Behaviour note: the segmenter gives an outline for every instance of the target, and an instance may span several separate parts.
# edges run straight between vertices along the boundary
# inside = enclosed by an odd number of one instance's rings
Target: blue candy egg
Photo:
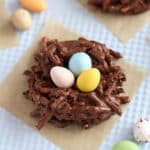
[[[69,62],[69,69],[73,72],[75,76],[77,76],[82,72],[91,68],[92,68],[92,61],[89,55],[83,52],[80,52],[73,54],[70,59]]]

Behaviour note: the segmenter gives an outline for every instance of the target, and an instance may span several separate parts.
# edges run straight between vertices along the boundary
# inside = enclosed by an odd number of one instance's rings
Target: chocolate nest
[[[136,14],[141,13],[149,9],[150,9],[150,0],[89,0],[89,3],[95,5],[100,8],[101,8],[102,11],[108,12],[119,13],[117,12],[124,14]]]
[[[66,41],[61,42],[57,40],[48,40],[45,36],[41,43],[41,49],[34,55],[35,63],[30,69],[25,71],[24,73],[28,78],[28,90],[23,93],[25,97],[33,102],[36,108],[31,112],[31,116],[38,118],[37,128],[40,129],[48,122],[58,127],[62,128],[72,124],[78,125],[86,129],[100,123],[105,120],[109,119],[113,114],[122,114],[121,108],[121,104],[125,104],[129,102],[129,96],[123,96],[124,91],[123,86],[124,81],[126,81],[126,76],[120,66],[115,65],[112,61],[122,58],[121,54],[105,47],[105,45],[94,41],[90,41],[84,38],[79,38],[78,40]],[[68,89],[58,88],[54,85],[50,77],[50,71],[53,66],[59,66],[68,67],[68,60],[75,52],[85,52],[91,56],[92,60],[93,66],[99,69],[101,73],[102,77],[99,85],[95,91],[87,93],[82,92],[77,89],[76,85]]]

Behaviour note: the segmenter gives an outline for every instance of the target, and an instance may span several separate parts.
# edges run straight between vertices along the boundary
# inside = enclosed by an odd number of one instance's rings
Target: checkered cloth
[[[147,36],[150,35],[150,24],[148,24],[134,37],[126,44],[121,43],[110,31],[108,31],[104,25],[100,24],[98,20],[89,12],[81,6],[74,0],[48,0],[49,4],[49,8],[47,12],[42,13],[38,14],[33,14],[33,26],[31,30],[26,32],[18,33],[20,40],[20,46],[16,47],[10,49],[0,50],[0,81],[2,82],[22,55],[23,55],[38,33],[38,32],[46,20],[51,17],[56,19],[62,22],[67,26],[77,31],[90,38],[107,44],[107,46],[119,51],[123,53],[125,58],[126,58],[146,69],[150,69],[150,45],[146,39]],[[35,149],[38,150],[59,150],[58,146],[54,146],[54,144],[49,142],[38,133],[34,131],[29,127],[9,113],[2,109],[0,109],[0,150],[11,150],[9,149],[18,150],[31,150]],[[138,118],[143,117],[149,117],[150,111],[150,91],[149,93],[150,85],[150,78],[148,78],[132,101],[128,110],[121,118],[118,124],[112,131],[104,143],[101,147],[101,150],[111,150],[112,145],[118,141],[126,139],[133,139],[132,133],[132,129],[135,122]],[[11,13],[17,8],[22,7],[16,2],[19,0],[6,0]],[[148,144],[146,145],[141,145],[142,150],[150,150],[150,145]]]

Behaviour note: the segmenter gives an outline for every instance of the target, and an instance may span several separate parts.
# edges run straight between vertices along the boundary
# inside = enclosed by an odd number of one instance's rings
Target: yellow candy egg
[[[100,76],[101,78],[99,70],[95,68],[93,68],[88,70],[87,70],[81,73],[77,79],[77,87],[83,92],[90,92],[95,90],[99,84],[100,80]]]
[[[39,12],[43,11],[47,9],[47,5],[48,5],[46,1],[47,0],[20,0],[20,3],[27,9],[34,12]]]

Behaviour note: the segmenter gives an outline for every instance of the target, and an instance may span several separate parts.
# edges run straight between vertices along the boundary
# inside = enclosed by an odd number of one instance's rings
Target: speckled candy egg
[[[140,119],[136,124],[134,128],[134,135],[135,139],[137,142],[146,143],[150,142],[150,120],[144,119]]]
[[[100,80],[100,73],[98,69],[94,68],[87,70],[81,73],[77,79],[77,87],[83,92],[90,92],[95,90],[99,84]]]
[[[130,141],[121,141],[119,142],[113,146],[112,150],[140,150],[138,146],[134,143]]]
[[[92,67],[92,63],[91,59],[89,55],[83,52],[79,52],[74,54],[73,54],[70,59],[69,62],[69,68],[75,75],[76,76],[77,76],[82,72],[91,68]]]
[[[74,83],[75,78],[72,72],[69,70],[63,67],[58,66],[54,66],[56,67],[51,68],[50,72],[50,76],[54,84],[58,87],[63,88],[67,88],[71,87]]]

